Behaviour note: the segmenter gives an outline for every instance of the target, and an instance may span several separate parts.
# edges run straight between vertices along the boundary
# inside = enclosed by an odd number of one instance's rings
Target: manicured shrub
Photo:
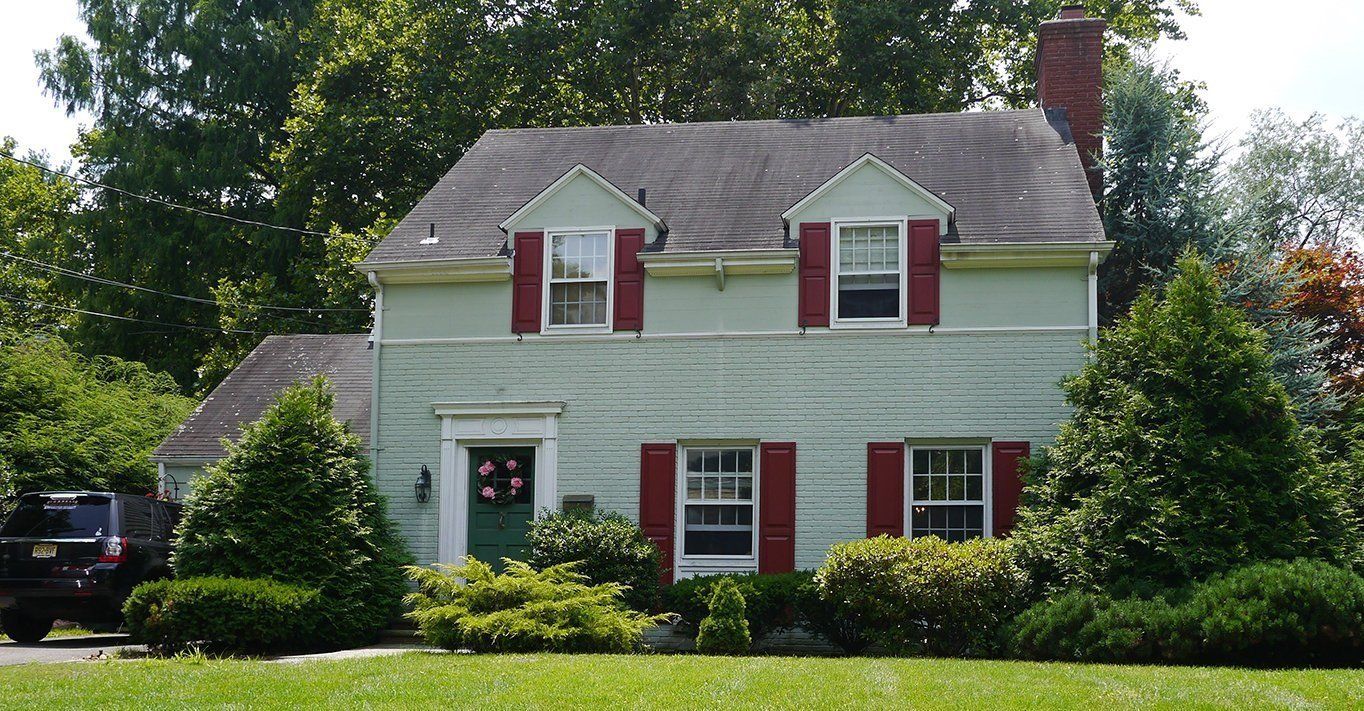
[[[565,563],[578,562],[577,571],[584,575],[590,584],[619,583],[628,587],[623,599],[631,608],[642,611],[654,611],[659,603],[659,552],[657,546],[646,537],[640,527],[623,514],[615,513],[570,511],[551,513],[532,523],[528,536],[530,547],[529,563],[533,568],[542,569]]]
[[[824,638],[848,654],[859,654],[871,644],[869,633],[854,616],[845,614],[835,602],[822,599],[812,575],[796,588],[795,609],[795,624],[806,631]]]
[[[808,571],[774,574],[743,573],[739,574],[716,574],[682,579],[664,589],[664,608],[681,616],[681,622],[695,628],[711,613],[710,602],[715,587],[720,581],[729,580],[736,584],[745,601],[745,616],[752,641],[759,641],[771,633],[792,627],[795,623],[797,603],[801,586],[810,582],[813,574]]]
[[[835,545],[814,578],[821,598],[860,630],[867,630],[873,641],[894,652],[925,652],[938,655],[985,655],[997,650],[1004,627],[1026,600],[1029,587],[1026,573],[1015,563],[1008,543],[997,539],[981,539],[952,544],[935,537],[905,538],[880,537]]]
[[[319,594],[313,589],[262,579],[201,577],[157,581],[143,584],[134,589],[124,604],[124,613],[128,630],[132,639],[162,653],[170,654],[196,648],[206,651],[237,653],[260,653],[307,647],[318,622]]]
[[[1358,663],[1364,660],[1364,578],[1352,572],[1319,561],[1301,560],[1284,563],[1270,563],[1246,566],[1197,585],[1181,610],[1189,653],[1197,654],[1198,660],[1253,664]]]
[[[697,651],[707,654],[742,654],[748,651],[752,643],[745,615],[745,599],[734,579],[725,578],[718,581],[712,586],[712,592],[709,602],[709,615],[701,622],[696,642]]]
[[[556,565],[538,571],[523,562],[506,560],[506,572],[498,576],[488,564],[470,557],[465,566],[407,567],[408,573],[420,589],[406,597],[413,610],[408,614],[428,643],[448,649],[468,649],[481,652],[630,652],[641,647],[643,631],[669,618],[665,615],[648,615],[628,609],[621,600],[625,587],[615,582],[589,586],[584,576],[574,571],[575,564]]]
[[[178,576],[262,577],[318,589],[322,602],[320,623],[306,634],[308,641],[331,646],[351,646],[369,641],[400,613],[402,596],[408,589],[401,568],[408,559],[371,481],[360,440],[332,417],[333,396],[322,378],[284,390],[259,421],[244,428],[240,441],[228,447],[228,455],[196,482],[186,506],[173,563]]]
[[[1113,600],[1102,594],[1071,592],[1037,604],[1020,615],[1013,626],[1010,651],[1021,658],[1079,661],[1271,664],[1358,663],[1364,660],[1364,577],[1316,560],[1251,564],[1163,597]]]
[[[1359,560],[1362,539],[1339,484],[1327,477],[1296,417],[1283,386],[1273,374],[1264,334],[1252,326],[1240,309],[1227,305],[1214,269],[1188,255],[1158,301],[1152,293],[1137,300],[1128,319],[1102,333],[1091,359],[1063,386],[1074,413],[1029,476],[1015,537],[1035,578],[1051,589],[1086,588],[1116,592],[1181,587],[1206,576],[1254,561],[1313,557],[1345,563]]]

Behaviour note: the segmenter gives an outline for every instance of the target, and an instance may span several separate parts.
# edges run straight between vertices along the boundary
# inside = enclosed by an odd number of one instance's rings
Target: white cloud
[[[38,50],[52,48],[61,34],[84,36],[84,25],[79,19],[75,0],[3,0],[3,20],[0,24],[0,101],[4,107],[0,112],[0,136],[11,136],[18,141],[20,151],[37,150],[46,152],[56,163],[70,159],[69,146],[75,142],[80,124],[90,124],[90,117],[83,115],[69,117],[42,92],[33,54]]]
[[[1215,131],[1237,136],[1246,128],[1248,115],[1253,110],[1277,105],[1299,118],[1315,111],[1333,117],[1364,116],[1364,3],[1359,0],[1199,0],[1202,16],[1181,18],[1188,40],[1160,43],[1158,53],[1169,58],[1186,78],[1205,82]]]

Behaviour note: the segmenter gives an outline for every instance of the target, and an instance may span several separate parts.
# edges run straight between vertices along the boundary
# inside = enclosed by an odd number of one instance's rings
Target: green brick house
[[[1097,326],[1096,268],[1110,250],[1093,201],[1101,116],[1099,71],[1103,23],[1069,8],[1041,28],[1038,58],[1040,109],[953,114],[491,131],[481,138],[359,266],[376,290],[368,435],[376,479],[415,557],[422,562],[521,554],[527,523],[541,510],[587,506],[631,515],[662,548],[675,576],[735,570],[779,571],[817,566],[833,543],[883,533],[963,539],[1007,533],[1019,495],[1018,460],[1051,439],[1068,411],[1057,383],[1080,365]]]

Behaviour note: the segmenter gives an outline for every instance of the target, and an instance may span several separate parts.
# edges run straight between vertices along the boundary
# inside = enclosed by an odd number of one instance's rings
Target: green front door
[[[473,557],[491,564],[500,573],[503,569],[502,558],[526,560],[528,550],[527,535],[534,513],[535,449],[530,447],[469,448],[469,475],[470,497],[468,551]]]

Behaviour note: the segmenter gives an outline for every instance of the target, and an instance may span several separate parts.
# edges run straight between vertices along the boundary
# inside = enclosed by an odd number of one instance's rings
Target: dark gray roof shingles
[[[280,391],[298,381],[305,381],[319,374],[327,376],[335,394],[334,417],[349,424],[350,430],[367,442],[370,428],[372,353],[368,348],[368,334],[345,334],[341,335],[296,335],[267,337],[222,381],[185,421],[154,450],[152,457],[182,457],[215,459],[226,455],[220,441],[224,436],[233,441],[239,437],[241,427],[258,419]]]
[[[1074,145],[1064,125],[1053,125],[1042,109],[809,120],[780,120],[491,131],[482,136],[366,259],[375,262],[494,256],[507,240],[497,225],[579,162],[593,169],[629,195],[646,187],[648,207],[669,225],[666,251],[781,248],[785,243],[780,214],[864,153],[873,153],[956,208],[956,238],[965,243],[1103,240],[1103,231]],[[438,243],[422,246],[433,224]]]

